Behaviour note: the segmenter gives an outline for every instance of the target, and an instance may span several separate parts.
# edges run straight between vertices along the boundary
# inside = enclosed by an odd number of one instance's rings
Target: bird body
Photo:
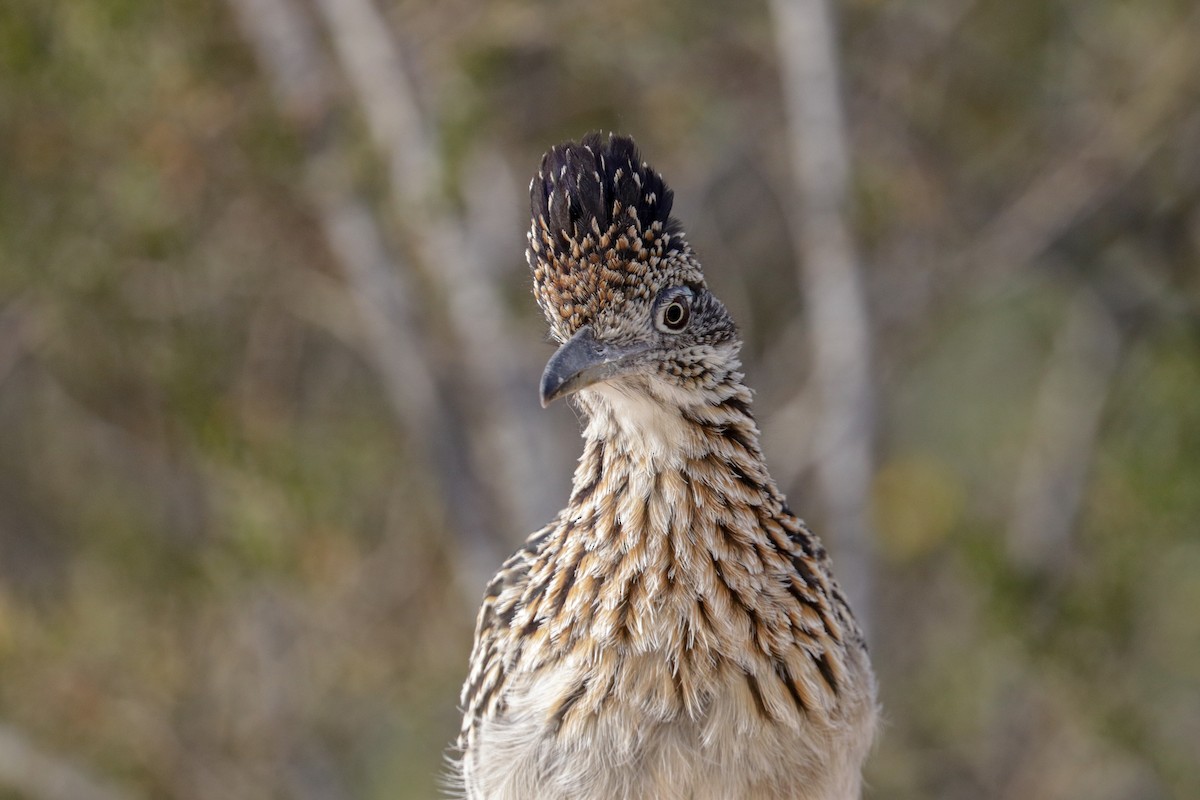
[[[700,269],[670,213],[671,192],[640,159],[630,139],[593,137],[549,151],[531,188],[533,215],[529,254],[537,298],[561,347],[547,366],[542,385],[543,402],[572,393],[586,417],[585,444],[567,507],[506,563],[486,591],[463,699],[465,711],[459,762],[465,795],[473,800],[750,800],[848,800],[859,796],[861,764],[873,738],[876,714],[875,687],[861,633],[831,574],[829,560],[819,542],[791,512],[766,470],[737,355],[740,343],[727,311],[705,287]]]

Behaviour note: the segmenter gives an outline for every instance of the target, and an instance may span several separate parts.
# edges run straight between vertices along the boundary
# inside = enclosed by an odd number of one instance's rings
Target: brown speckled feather
[[[533,220],[529,238],[536,297],[563,348],[586,349],[588,370],[574,397],[586,416],[585,445],[567,507],[507,562],[486,590],[464,693],[459,765],[464,794],[482,800],[786,798],[811,800],[858,797],[861,765],[873,738],[876,716],[875,689],[863,639],[819,542],[790,511],[767,471],[737,357],[740,341],[724,307],[705,288],[699,265],[670,214],[671,195],[660,177],[639,161],[631,140],[590,138],[550,151],[531,187]]]

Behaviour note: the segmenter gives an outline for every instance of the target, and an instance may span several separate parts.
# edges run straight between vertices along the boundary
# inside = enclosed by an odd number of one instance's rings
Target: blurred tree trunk
[[[837,551],[839,580],[864,628],[869,629],[874,607],[873,544],[868,522],[869,493],[873,470],[874,408],[869,317],[847,215],[850,167],[841,104],[836,30],[828,0],[772,0],[795,181],[795,210],[792,223],[813,353],[813,384],[818,400],[813,461],[823,512],[821,532]]]

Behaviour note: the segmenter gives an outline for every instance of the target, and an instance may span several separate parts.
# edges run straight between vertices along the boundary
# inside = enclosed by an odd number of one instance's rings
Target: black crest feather
[[[606,139],[597,132],[585,136],[580,143],[570,142],[554,147],[544,155],[538,175],[531,184],[531,212],[534,220],[545,219],[547,227],[559,242],[581,239],[593,230],[606,231],[632,208],[641,229],[647,229],[655,222],[661,223],[663,232],[671,234],[674,245],[667,252],[677,250],[683,246],[679,223],[670,216],[674,194],[660,175],[642,161],[636,143],[627,136],[611,135]]]
[[[660,289],[676,285],[701,284],[704,279],[677,221],[671,217],[673,194],[661,176],[642,161],[632,138],[591,134],[578,143],[570,142],[548,150],[530,186],[532,217],[527,255],[534,279],[534,292],[556,338],[563,341],[606,309],[634,300],[650,301]]]

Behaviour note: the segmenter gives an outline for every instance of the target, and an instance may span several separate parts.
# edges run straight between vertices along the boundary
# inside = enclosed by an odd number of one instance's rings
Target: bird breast
[[[661,658],[635,656],[621,669],[621,679],[608,698],[602,713],[579,716],[558,731],[547,730],[546,720],[555,718],[563,695],[589,674],[585,664],[562,664],[531,677],[512,697],[512,713],[486,721],[479,733],[480,750],[474,772],[479,784],[497,788],[486,800],[842,800],[859,797],[858,765],[871,740],[863,721],[875,712],[868,698],[858,706],[862,719],[835,724],[819,718],[803,725],[787,725],[758,715],[744,677],[729,670],[708,686],[698,714],[675,713],[669,686],[675,679],[664,673]]]

